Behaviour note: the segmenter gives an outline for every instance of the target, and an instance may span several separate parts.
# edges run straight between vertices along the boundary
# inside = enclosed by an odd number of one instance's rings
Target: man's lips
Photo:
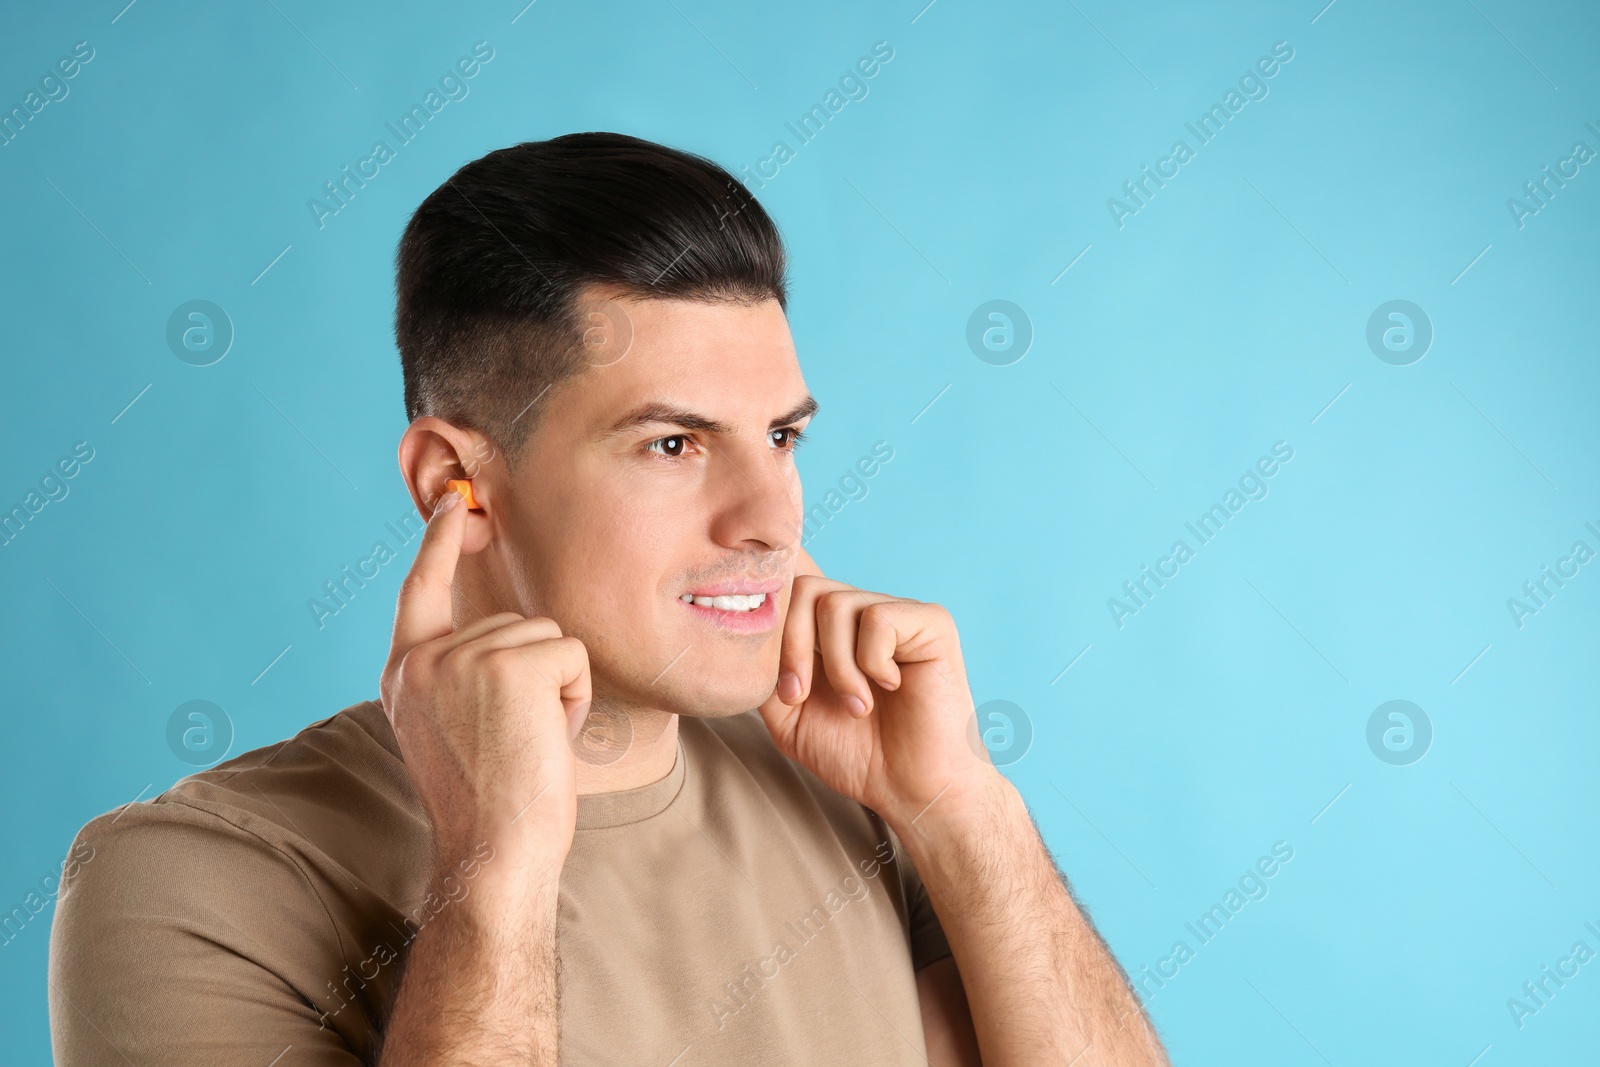
[[[736,580],[700,587],[685,591],[696,597],[710,597],[736,595],[772,594],[786,585],[784,578],[776,578],[762,581]]]
[[[773,629],[777,621],[777,602],[776,591],[762,588],[773,583],[732,582],[710,588],[736,590],[719,595],[726,596],[739,595],[738,589],[755,586],[755,594],[760,596],[760,605],[748,610],[727,609],[711,604],[701,604],[698,600],[678,598],[685,608],[703,620],[727,632],[750,635],[761,634]]]

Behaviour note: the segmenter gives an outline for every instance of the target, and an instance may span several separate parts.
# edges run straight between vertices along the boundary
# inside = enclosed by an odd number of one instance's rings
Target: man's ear
[[[490,441],[477,431],[460,427],[434,416],[422,416],[413,421],[403,435],[398,448],[398,459],[401,473],[420,515],[427,522],[452,479],[470,479],[478,510],[469,513],[461,553],[474,554],[487,546],[492,536],[492,511],[505,484],[503,470]]]

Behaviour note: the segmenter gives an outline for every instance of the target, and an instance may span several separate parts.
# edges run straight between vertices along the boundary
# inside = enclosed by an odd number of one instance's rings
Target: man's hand
[[[570,739],[581,729],[592,695],[587,654],[577,638],[563,637],[555,621],[508,612],[489,616],[455,631],[452,622],[452,584],[469,512],[452,492],[442,497],[429,523],[411,569],[399,592],[391,650],[380,681],[381,703],[393,727],[410,776],[433,826],[439,863],[447,867],[487,840],[504,860],[494,867],[557,875],[571,846],[576,820],[576,762]]]
[[[586,649],[549,619],[502,613],[453,630],[452,584],[469,516],[457,493],[440,498],[398,598],[392,646],[380,683],[381,702],[399,741],[408,773],[434,829],[434,881],[446,891],[451,904],[423,926],[408,950],[406,966],[382,1038],[379,1067],[442,1067],[484,1063],[557,1064],[559,1047],[559,995],[556,952],[561,871],[571,848],[576,824],[576,759],[571,742],[581,728],[593,695]],[[469,895],[449,895],[456,863],[487,841],[493,848]]]
[[[1073,1063],[1081,1067],[1164,1067],[1168,1062],[1158,1037],[1107,946],[1071,896],[1018,791],[993,767],[979,737],[954,623],[943,607],[859,590],[826,578],[801,549],[784,633],[777,690],[760,710],[781,751],[807,766],[832,788],[878,811],[903,840],[952,948],[960,1007],[948,971],[936,979],[933,964],[918,975],[932,1063],[978,1062],[968,1042],[953,1042],[957,1033],[976,1037],[983,1064]],[[868,705],[862,714],[847,707],[852,697]]]
[[[969,743],[975,716],[954,620],[941,606],[861,590],[824,576],[803,549],[799,553],[783,635],[777,687],[760,711],[781,752],[806,766],[834,790],[868,806],[893,824],[911,821],[948,791],[960,796],[986,788],[997,774],[980,747]]]

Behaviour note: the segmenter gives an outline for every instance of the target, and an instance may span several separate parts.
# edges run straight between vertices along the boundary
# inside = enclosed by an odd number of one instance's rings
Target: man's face
[[[520,611],[548,616],[587,647],[597,698],[702,717],[735,714],[762,704],[773,690],[803,516],[801,485],[792,450],[812,408],[784,314],[775,299],[756,305],[616,297],[604,309],[615,330],[587,368],[540,400],[542,418],[517,466],[501,546]],[[683,595],[750,594],[725,606],[685,603]],[[628,346],[617,356],[618,333]],[[745,609],[765,592],[759,608]]]

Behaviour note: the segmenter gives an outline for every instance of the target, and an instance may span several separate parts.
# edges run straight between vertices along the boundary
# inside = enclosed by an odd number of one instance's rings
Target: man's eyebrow
[[[656,424],[674,425],[682,429],[720,435],[731,434],[731,427],[707,416],[667,403],[655,401],[642,404],[628,412],[599,435],[602,439],[615,437],[629,430],[643,425]],[[821,407],[814,397],[809,395],[789,412],[774,419],[769,426],[769,430],[781,428],[814,415]]]

